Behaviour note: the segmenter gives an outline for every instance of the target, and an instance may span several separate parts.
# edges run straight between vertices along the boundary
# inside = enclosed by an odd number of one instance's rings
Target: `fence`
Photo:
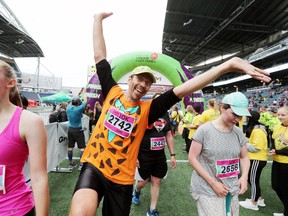
[[[61,162],[65,159],[66,159],[67,154],[68,138],[68,122],[60,122],[62,123],[57,123],[45,124],[47,135],[47,170],[49,172],[56,169]],[[87,143],[89,139],[90,134],[89,129],[89,117],[85,115],[83,115],[82,120],[82,124],[84,132],[85,138],[85,142]],[[30,179],[29,158],[25,165],[24,169],[24,173],[26,177],[26,180],[29,181]],[[48,118],[46,114],[50,114],[47,112],[39,112],[39,115],[44,118]]]

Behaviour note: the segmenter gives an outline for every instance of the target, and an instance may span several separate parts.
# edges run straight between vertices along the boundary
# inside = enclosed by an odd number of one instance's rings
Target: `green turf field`
[[[181,162],[177,162],[177,167],[173,170],[169,169],[168,177],[162,181],[159,200],[157,208],[161,216],[197,216],[197,212],[195,202],[192,198],[189,191],[190,180],[192,169],[190,165],[186,162],[188,154],[182,151],[183,145],[184,142],[179,134],[175,140],[176,160],[182,160]],[[50,202],[50,215],[55,216],[63,216],[68,215],[69,207],[76,180],[80,172],[75,168],[72,173],[61,173],[49,172]],[[240,216],[266,216],[273,215],[274,212],[283,212],[283,207],[274,191],[272,190],[270,177],[271,169],[271,164],[268,164],[264,169],[261,178],[261,182],[262,194],[265,199],[266,207],[260,207],[259,211],[247,210],[240,207]],[[137,206],[132,203],[130,214],[132,216],[142,216],[146,215],[150,200],[150,186],[148,183],[147,187],[142,190],[140,202]],[[239,197],[240,200],[244,200],[249,197],[251,191],[247,191],[245,195]],[[64,161],[61,165],[61,167],[67,167],[67,161]],[[101,206],[98,210],[97,215],[101,216]]]

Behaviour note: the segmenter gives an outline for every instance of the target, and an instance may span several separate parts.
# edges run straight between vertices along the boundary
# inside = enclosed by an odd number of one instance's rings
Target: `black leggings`
[[[260,179],[261,173],[264,167],[266,166],[267,162],[268,161],[250,160],[251,165],[250,166],[248,178],[248,181],[251,187],[251,199],[256,202],[257,202],[260,196],[261,196]]]
[[[287,216],[288,216],[288,183],[287,185],[288,177],[288,164],[282,163],[277,162],[273,161],[272,168],[272,176],[271,174],[272,182],[272,187],[273,189],[277,194],[284,206],[284,215]]]

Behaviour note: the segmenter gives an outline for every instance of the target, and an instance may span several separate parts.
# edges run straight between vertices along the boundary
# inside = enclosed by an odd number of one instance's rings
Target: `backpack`
[[[58,111],[53,113],[49,115],[49,123],[58,122],[63,122],[68,121],[67,117],[66,112],[65,110],[60,110]]]
[[[52,113],[49,115],[49,123],[58,122],[60,122],[60,111]]]

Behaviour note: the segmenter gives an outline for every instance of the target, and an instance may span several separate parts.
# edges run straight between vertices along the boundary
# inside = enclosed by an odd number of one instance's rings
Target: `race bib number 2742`
[[[131,133],[134,126],[135,118],[134,116],[131,116],[124,113],[120,111],[113,107],[111,108],[110,108],[107,114],[104,122],[104,126],[111,131],[122,137],[126,138],[130,136]]]

